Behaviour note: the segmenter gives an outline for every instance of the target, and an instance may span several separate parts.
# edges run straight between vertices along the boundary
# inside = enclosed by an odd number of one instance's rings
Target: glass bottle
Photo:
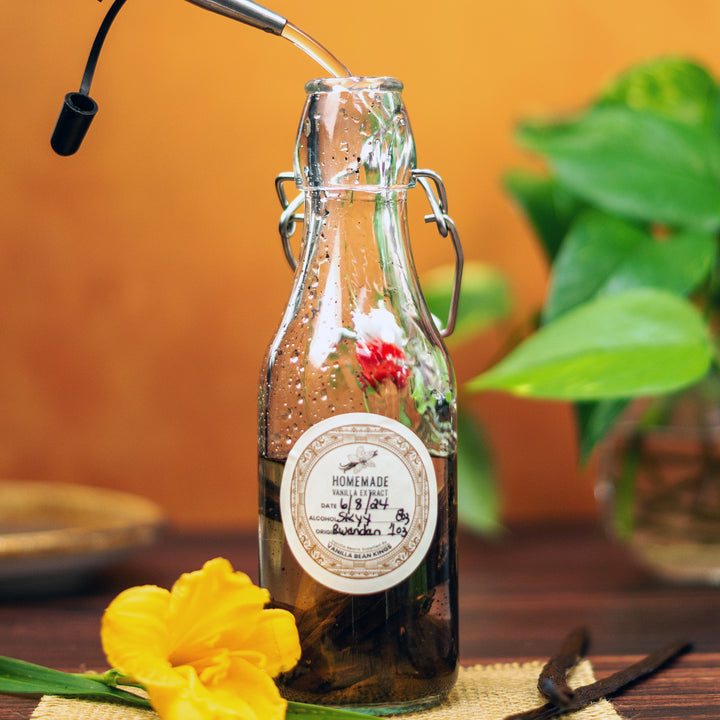
[[[410,249],[406,211],[407,190],[415,184],[415,148],[398,81],[388,78],[336,78],[311,81],[297,139],[294,168],[295,182],[304,194],[304,235],[288,307],[264,360],[259,393],[259,482],[260,579],[276,605],[294,612],[304,652],[297,667],[278,680],[284,696],[295,701],[366,709],[380,715],[428,707],[444,699],[456,680],[458,658],[456,533],[457,527],[455,386],[451,364],[420,291]]]

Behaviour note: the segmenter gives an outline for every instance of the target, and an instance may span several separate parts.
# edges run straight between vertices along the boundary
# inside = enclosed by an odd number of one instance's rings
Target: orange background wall
[[[211,14],[180,0],[129,0],[111,31],[91,90],[101,109],[79,154],[66,160],[51,153],[49,139],[64,93],[77,89],[92,38],[109,4],[82,0],[4,1],[0,4],[0,241],[0,476],[78,482],[129,490],[156,499],[177,523],[187,526],[254,526],[256,518],[255,437],[256,384],[261,358],[285,303],[291,279],[275,230],[279,211],[272,184],[277,172],[290,169],[295,132],[304,99],[304,82],[322,72],[287,42]],[[332,49],[358,75],[392,75],[402,79],[422,165],[442,173],[468,258],[488,262],[508,274],[521,315],[535,307],[545,291],[546,271],[531,234],[498,186],[505,169],[527,161],[512,144],[511,128],[519,117],[579,107],[612,75],[634,62],[668,52],[693,55],[720,73],[720,4],[712,0],[517,0],[511,3],[457,0],[365,0],[361,3],[275,0],[272,6]],[[593,515],[592,470],[577,473],[569,409],[563,406],[488,395],[473,402],[474,413],[486,423],[494,444],[508,520]],[[421,221],[426,202],[418,190],[412,201],[414,250],[421,271],[450,260],[449,245]],[[456,353],[458,379],[468,380],[498,348],[498,332]]]

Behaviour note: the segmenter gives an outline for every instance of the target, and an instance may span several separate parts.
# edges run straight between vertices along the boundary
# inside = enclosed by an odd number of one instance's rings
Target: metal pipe
[[[187,1],[206,9],[276,35],[281,35],[287,22],[285,18],[274,12],[250,0],[189,0]]]

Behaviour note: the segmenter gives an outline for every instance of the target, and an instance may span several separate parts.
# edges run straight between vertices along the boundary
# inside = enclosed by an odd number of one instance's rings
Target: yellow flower
[[[164,720],[283,720],[287,704],[281,697],[272,678],[294,666],[300,657],[300,644],[293,616],[285,610],[263,608],[270,598],[268,591],[254,585],[244,573],[234,572],[228,560],[217,558],[206,563],[202,570],[181,576],[170,591],[154,586],[132,587],[116,597],[104,613],[101,630],[103,649],[110,664],[146,687],[154,708]]]

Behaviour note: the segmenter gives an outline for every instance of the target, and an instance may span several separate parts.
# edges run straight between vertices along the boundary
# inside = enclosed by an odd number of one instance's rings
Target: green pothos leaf
[[[644,288],[602,296],[580,306],[543,327],[492,368],[469,382],[468,390],[503,390],[522,396],[563,400],[596,400],[658,395],[678,389],[700,379],[707,371],[715,354],[706,324],[695,308],[685,300],[671,293]]]
[[[612,399],[608,400],[579,402],[574,404],[575,417],[578,435],[581,462],[586,462],[597,444],[603,440],[627,407],[630,401],[626,399]]]
[[[489,445],[480,425],[460,406],[458,413],[458,511],[460,524],[480,534],[488,536],[497,534],[503,529],[498,519],[500,502]]]
[[[639,112],[623,106],[596,107],[573,120],[562,123],[526,123],[519,128],[517,137],[520,144],[546,157],[556,178],[576,195],[606,211],[623,217],[715,232],[720,228],[720,138],[709,128],[682,124],[645,112]]]
[[[690,293],[706,279],[715,261],[718,245],[711,234],[685,231],[660,240],[653,238],[647,230],[596,210],[590,210],[577,219],[567,236],[553,266],[551,287],[543,313],[545,323],[558,317],[574,307],[599,295],[615,293],[638,287],[652,287],[682,295]]]
[[[574,196],[553,177],[520,170],[509,172],[503,179],[504,187],[521,209],[537,235],[547,260],[552,263],[561,247],[564,239],[574,220],[588,205]]]
[[[637,110],[648,111],[675,121],[691,125],[717,127],[718,115],[718,89],[714,79],[706,69],[688,58],[669,56],[654,59],[632,66],[609,84],[601,94],[598,101],[599,105],[622,104]]]

